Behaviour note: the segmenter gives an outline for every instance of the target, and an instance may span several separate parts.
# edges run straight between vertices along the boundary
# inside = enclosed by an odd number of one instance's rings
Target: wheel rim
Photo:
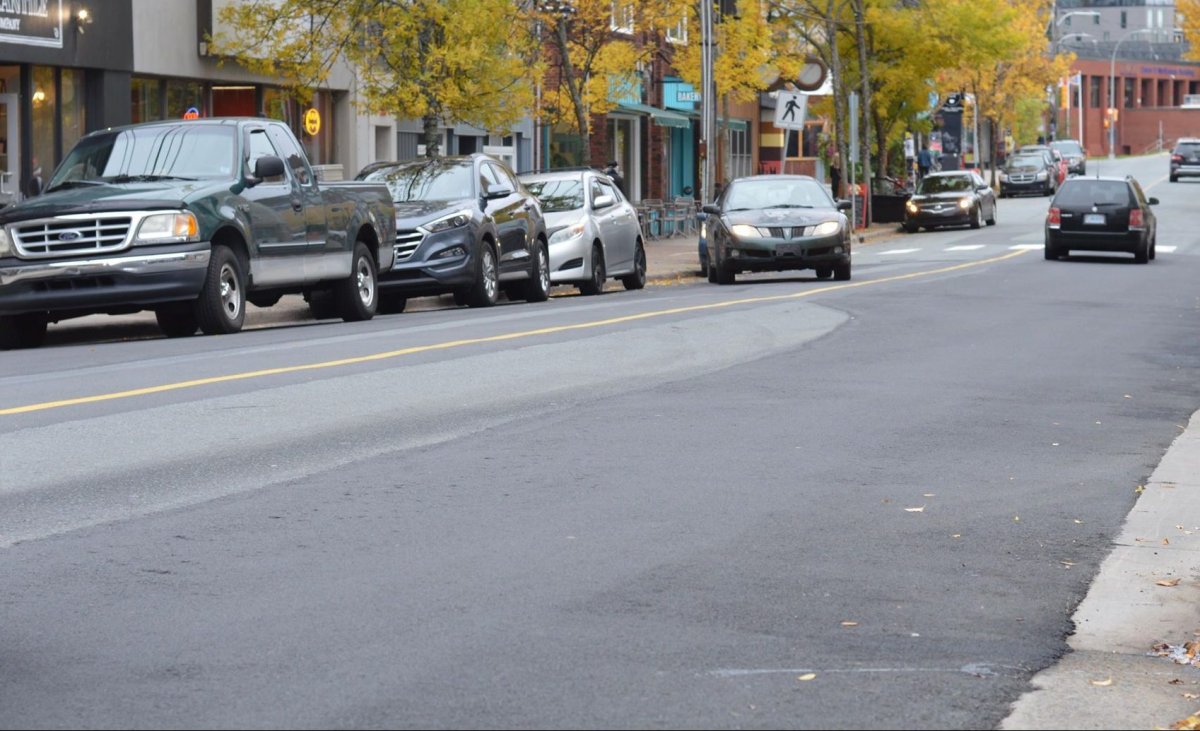
[[[490,248],[485,248],[482,255],[482,273],[484,289],[489,300],[494,300],[498,295],[498,283],[496,273],[495,263]]]
[[[220,270],[220,291],[222,310],[230,321],[237,320],[242,308],[242,302],[240,286],[235,269],[231,264],[225,263]]]
[[[371,270],[370,263],[364,258],[359,258],[356,272],[356,284],[360,299],[363,304],[369,306],[374,299],[375,295],[375,281]]]
[[[548,292],[550,287],[550,276],[548,262],[548,256],[544,248],[539,247],[538,254],[538,274],[540,286],[543,292]]]

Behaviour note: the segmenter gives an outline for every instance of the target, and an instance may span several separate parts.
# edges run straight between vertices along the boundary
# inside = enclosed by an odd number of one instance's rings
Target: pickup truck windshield
[[[473,164],[469,161],[445,161],[437,159],[378,169],[364,176],[367,181],[386,184],[395,202],[468,199],[474,197]]]
[[[164,179],[224,179],[233,177],[235,168],[236,133],[233,127],[184,125],[170,126],[156,125],[88,136],[78,142],[56,171],[47,188],[47,192],[76,184],[117,183]]]

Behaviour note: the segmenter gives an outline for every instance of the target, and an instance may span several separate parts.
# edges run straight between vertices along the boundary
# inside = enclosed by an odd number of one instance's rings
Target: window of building
[[[163,117],[161,87],[160,80],[155,78],[134,77],[131,82],[131,122],[136,123],[161,120]]]
[[[1092,75],[1089,79],[1089,85],[1088,106],[1091,108],[1102,108],[1106,105],[1102,102],[1101,95],[1101,77]]]
[[[61,153],[64,154],[72,148],[85,131],[84,73],[80,70],[64,68],[60,70],[60,91],[61,95],[59,116],[61,124]]]
[[[1124,79],[1123,92],[1123,106],[1126,108],[1133,108],[1135,105],[1134,101],[1135,97],[1135,91],[1136,79],[1130,78]]]
[[[1122,10],[1120,13],[1120,27],[1123,29],[1127,27],[1127,11]]]
[[[669,42],[683,44],[687,44],[687,39],[688,19],[685,13],[675,25],[667,28],[666,33],[666,38]]]
[[[204,85],[197,82],[181,80],[167,80],[166,85],[166,107],[165,114],[167,119],[182,119],[187,111],[194,108],[202,118],[209,116],[206,89]]]
[[[612,0],[611,30],[627,33],[632,33],[634,26],[635,10],[633,2],[629,0]]]
[[[751,158],[750,137],[748,129],[738,130],[730,129],[729,133],[730,155],[730,169],[731,179],[751,175]]]
[[[57,100],[56,68],[36,66],[32,68],[32,114],[30,178],[26,187],[25,195],[36,195],[40,193],[57,163],[57,152],[55,138]]]

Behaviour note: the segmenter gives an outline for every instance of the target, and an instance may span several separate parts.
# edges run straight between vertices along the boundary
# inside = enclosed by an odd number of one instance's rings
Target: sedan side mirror
[[[265,155],[256,160],[252,177],[245,182],[251,187],[260,183],[269,178],[284,176],[285,170],[285,166],[283,160],[277,156]]]
[[[593,201],[593,209],[600,209],[612,206],[616,202],[612,195],[599,195]]]
[[[837,210],[842,211],[846,211],[851,210],[853,206],[851,200],[839,199],[836,204]]]
[[[1150,197],[1148,200],[1148,204],[1151,205],[1158,205],[1160,200],[1155,197]]]
[[[721,214],[721,210],[719,206],[712,204],[707,204],[702,207],[702,212],[719,216]]]

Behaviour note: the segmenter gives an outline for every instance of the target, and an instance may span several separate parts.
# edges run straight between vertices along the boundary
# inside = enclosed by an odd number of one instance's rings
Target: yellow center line
[[[607,326],[658,317],[751,304],[792,300],[829,292],[931,276],[1003,261],[1024,254],[1027,250],[1018,250],[1001,256],[929,270],[874,279],[827,286],[789,294],[754,297],[652,311],[581,323],[548,327],[476,338],[463,339],[320,362],[258,370],[210,377],[114,392],[0,409],[0,417],[120,399],[124,399],[217,384],[300,372],[326,369],[392,359],[404,356],[480,344],[493,343]]]

